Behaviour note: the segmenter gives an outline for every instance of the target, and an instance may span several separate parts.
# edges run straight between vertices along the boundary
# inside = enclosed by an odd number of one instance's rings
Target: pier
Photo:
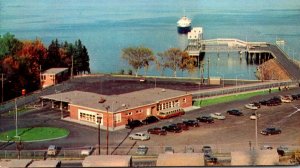
[[[290,59],[286,52],[283,51],[278,45],[272,44],[265,42],[249,42],[238,39],[230,38],[205,39],[203,39],[203,31],[202,27],[192,28],[192,31],[188,33],[188,45],[185,50],[188,52],[189,56],[196,57],[199,64],[199,58],[206,53],[211,52],[217,53],[222,52],[238,52],[242,56],[244,53],[248,62],[253,62],[255,61],[258,65],[270,59],[275,59],[289,75],[292,80],[300,80],[300,67],[294,63],[294,61]]]

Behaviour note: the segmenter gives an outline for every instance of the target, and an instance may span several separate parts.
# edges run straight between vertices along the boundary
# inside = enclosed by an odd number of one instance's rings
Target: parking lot
[[[110,132],[109,139],[110,153],[117,154],[123,154],[135,152],[135,147],[142,144],[149,147],[149,154],[154,154],[162,152],[165,146],[172,146],[176,152],[183,152],[187,146],[192,146],[196,152],[200,150],[203,145],[211,145],[214,150],[221,152],[228,152],[234,150],[250,150],[249,140],[251,143],[251,147],[255,147],[255,121],[249,118],[253,111],[244,107],[244,104],[254,101],[266,99],[279,94],[283,95],[295,93],[300,93],[300,89],[282,92],[274,93],[269,95],[256,97],[247,100],[210,106],[194,111],[189,112],[184,115],[179,117],[161,121],[157,123],[135,128],[133,131],[128,129]],[[48,145],[53,144],[60,146],[64,149],[72,149],[88,145],[97,145],[97,129],[65,121],[60,120],[60,112],[56,110],[44,109],[42,110],[22,115],[19,119],[19,127],[38,126],[54,126],[66,128],[70,130],[70,134],[67,138],[51,141],[32,143],[25,143],[25,149],[34,149],[36,150],[47,149]],[[258,145],[267,144],[276,147],[280,145],[300,145],[300,115],[295,107],[300,108],[300,100],[296,100],[291,103],[284,103],[278,106],[263,106],[257,111],[261,116],[258,121],[258,132],[264,128],[270,126],[276,126],[283,130],[280,135],[265,136],[258,133]],[[208,114],[218,112],[222,113],[226,116],[226,120],[215,120],[215,123],[211,124],[200,123],[200,127],[194,128],[178,133],[169,133],[165,136],[154,135],[150,135],[151,139],[147,141],[138,141],[130,140],[126,137],[131,133],[138,132],[145,132],[150,128],[168,125],[172,123],[177,123],[187,119],[194,119],[202,115]],[[1,130],[14,129],[14,119],[1,119]],[[240,109],[244,114],[244,116],[232,116],[224,113],[230,109]],[[101,140],[102,152],[105,153],[106,135],[106,131],[101,130]],[[3,147],[1,149],[16,149],[14,144]]]
[[[136,128],[133,130],[126,129],[109,133],[109,153],[116,154],[134,154],[138,145],[145,145],[149,147],[148,154],[155,154],[163,152],[165,146],[172,146],[176,152],[184,152],[187,147],[193,147],[195,152],[200,152],[203,145],[210,145],[215,152],[228,152],[236,150],[250,150],[250,143],[252,148],[255,147],[255,120],[250,120],[250,116],[254,111],[244,107],[245,104],[255,101],[268,99],[277,95],[284,95],[300,93],[300,88],[291,90],[278,92],[263,96],[259,96],[246,100],[209,106],[194,111],[188,112],[184,115],[179,117],[161,121],[157,123]],[[61,151],[79,149],[84,146],[96,146],[98,142],[97,140],[98,134],[97,129],[82,125],[61,120],[59,110],[51,109],[49,106],[42,109],[28,113],[19,116],[19,127],[46,126],[62,127],[70,130],[70,135],[66,138],[55,140],[42,142],[28,143],[24,143],[24,150],[46,150],[51,143],[63,148]],[[258,132],[264,128],[270,126],[276,126],[283,130],[280,135],[265,136],[258,133],[258,147],[259,146],[266,144],[276,147],[280,145],[293,145],[300,146],[300,115],[295,107],[300,108],[300,100],[296,100],[291,103],[283,103],[282,105],[269,107],[263,106],[257,111],[261,116],[258,122]],[[169,133],[165,136],[150,135],[150,140],[146,141],[137,141],[128,139],[129,134],[137,132],[146,132],[149,128],[158,127],[180,122],[187,119],[194,119],[197,117],[216,112],[222,113],[226,116],[226,120],[215,120],[215,123],[211,124],[200,123],[200,127],[196,128],[191,128],[187,131],[180,133]],[[14,117],[3,117],[0,122],[1,131],[9,130],[15,128]],[[101,153],[106,153],[106,131],[101,130]],[[229,109],[240,109],[244,114],[244,116],[233,116],[225,114]],[[16,146],[14,143],[9,144],[5,143],[0,143],[0,150],[15,150]],[[80,152],[74,152],[76,156],[78,156]],[[93,154],[97,154],[97,150],[94,150]]]

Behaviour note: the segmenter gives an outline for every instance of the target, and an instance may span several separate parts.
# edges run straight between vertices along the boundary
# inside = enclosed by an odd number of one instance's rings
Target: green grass
[[[36,127],[32,128],[19,128],[18,131],[18,136],[20,136],[21,141],[40,141],[49,139],[53,139],[61,137],[65,137],[69,135],[69,131],[68,130],[63,128],[45,127]],[[0,141],[5,141],[9,140],[13,141],[17,141],[20,139],[15,137],[16,133],[15,130],[9,130],[11,131],[4,132],[0,134]]]
[[[255,92],[245,93],[234,95],[218,97],[214,98],[199,100],[194,103],[194,106],[198,106],[203,107],[216,104],[222,103],[235,101],[239,100],[243,100],[248,99],[252,97],[260,95],[264,95],[269,94],[269,91],[267,90],[263,90],[265,91],[259,91]],[[278,89],[272,89],[272,93],[278,91]]]

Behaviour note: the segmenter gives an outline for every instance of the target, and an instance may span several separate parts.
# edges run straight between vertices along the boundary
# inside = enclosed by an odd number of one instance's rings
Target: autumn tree
[[[182,58],[183,52],[178,48],[171,48],[161,53],[158,53],[158,56],[164,59],[161,59],[161,61],[165,61],[160,64],[164,65],[164,68],[168,68],[172,70],[173,72],[173,76],[176,77],[176,73],[180,66],[181,66],[182,62]]]
[[[196,68],[196,61],[197,61],[195,57],[188,56],[190,55],[185,51],[183,51],[182,54],[182,61],[180,65],[180,68],[182,71],[187,70],[190,75],[192,73],[195,72]]]
[[[145,73],[147,73],[148,68],[151,62],[153,62],[155,59],[155,55],[154,57],[153,52],[151,49],[141,46],[137,47],[132,47],[124,48],[122,51],[122,59],[123,59],[128,62],[128,63],[135,71],[135,75],[138,76],[138,73],[141,68],[145,68]]]

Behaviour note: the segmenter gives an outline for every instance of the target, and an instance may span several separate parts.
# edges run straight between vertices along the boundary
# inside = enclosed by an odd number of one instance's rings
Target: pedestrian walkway
[[[191,106],[189,107],[183,108],[184,111],[187,112],[193,111],[201,108],[198,106]]]

